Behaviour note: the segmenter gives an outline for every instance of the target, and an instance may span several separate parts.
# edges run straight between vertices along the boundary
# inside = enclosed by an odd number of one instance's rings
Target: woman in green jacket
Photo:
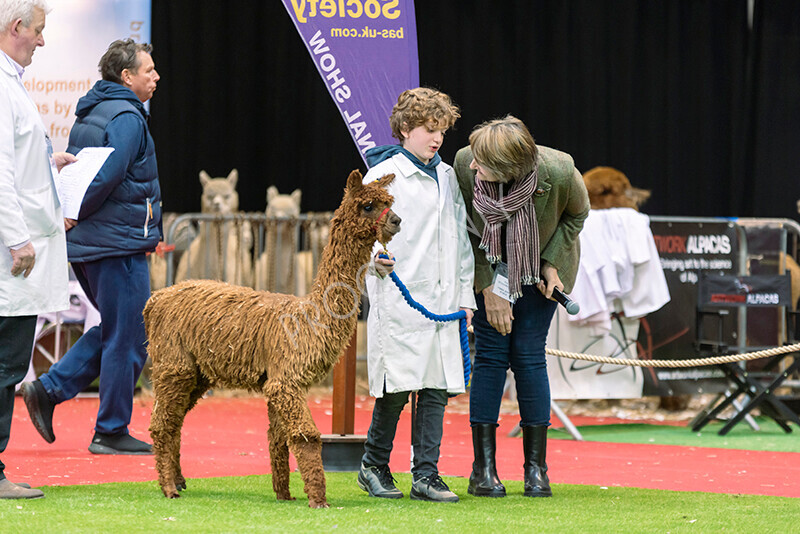
[[[523,122],[511,115],[479,125],[470,136],[470,146],[458,151],[454,167],[466,203],[475,262],[475,287],[478,308],[473,318],[476,352],[470,391],[470,421],[473,436],[474,460],[468,491],[475,496],[503,497],[506,491],[496,472],[495,456],[497,423],[507,370],[511,368],[515,376],[523,436],[525,496],[551,497],[546,461],[546,432],[550,422],[550,393],[546,366],[545,343],[556,304],[551,298],[554,288],[569,292],[574,284],[579,258],[579,234],[589,210],[588,195],[581,176],[568,154],[537,145]]]

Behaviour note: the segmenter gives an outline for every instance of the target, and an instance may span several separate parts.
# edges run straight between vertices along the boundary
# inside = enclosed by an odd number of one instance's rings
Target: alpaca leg
[[[295,500],[290,494],[289,485],[290,475],[288,441],[284,423],[276,409],[269,406],[269,418],[270,422],[268,432],[269,448],[272,478],[272,484],[278,500]]]
[[[159,483],[165,496],[169,498],[178,498],[178,484],[185,485],[185,481],[180,473],[180,450],[181,428],[189,405],[190,393],[196,385],[196,380],[194,376],[185,376],[178,378],[172,375],[167,376],[159,372],[154,383],[155,401],[151,419],[150,430],[156,462],[156,467],[159,474]]]
[[[196,405],[198,400],[203,396],[210,386],[208,382],[203,380],[190,395],[188,406],[184,415],[184,421],[185,419],[185,415]],[[176,466],[176,473],[175,478],[176,488],[180,491],[186,489],[186,481],[182,474],[180,459],[180,451],[178,451]],[[179,436],[182,432],[178,432]]]
[[[288,437],[289,449],[295,457],[304,482],[304,489],[309,499],[309,506],[313,508],[325,508],[329,506],[326,500],[326,484],[321,456],[321,435],[314,422],[307,404],[305,392],[297,390],[270,393],[270,407],[281,414]]]

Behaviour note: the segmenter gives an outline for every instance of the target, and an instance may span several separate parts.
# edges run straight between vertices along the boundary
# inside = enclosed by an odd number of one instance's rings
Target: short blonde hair
[[[397,101],[392,110],[390,121],[393,136],[402,142],[404,138],[402,132],[411,130],[417,127],[433,122],[438,129],[446,130],[452,127],[460,116],[460,111],[447,94],[430,88],[420,87],[413,89],[407,90],[400,94]]]
[[[475,127],[469,138],[472,154],[476,162],[484,167],[500,181],[505,183],[528,175],[534,170],[539,153],[534,140],[528,129],[522,121],[511,115],[505,117],[485,122]]]

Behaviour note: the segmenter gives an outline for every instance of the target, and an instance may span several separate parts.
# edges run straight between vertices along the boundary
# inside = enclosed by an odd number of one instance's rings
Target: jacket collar
[[[402,154],[395,154],[391,159],[400,171],[403,176],[407,178],[416,173],[430,178],[430,176],[420,169],[406,157]],[[439,173],[438,171],[441,163],[437,167],[437,176]]]
[[[0,51],[3,54],[0,57],[0,69],[6,74],[14,77],[19,80],[20,78],[19,74],[14,66],[10,63],[9,58],[5,52]]]

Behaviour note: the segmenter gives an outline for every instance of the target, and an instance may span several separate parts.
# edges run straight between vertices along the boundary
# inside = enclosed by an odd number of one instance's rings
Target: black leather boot
[[[493,497],[506,497],[506,489],[498,477],[496,469],[496,424],[479,424],[472,426],[472,432],[474,456],[473,469],[469,479],[468,493],[476,496]]]
[[[547,425],[522,427],[524,456],[524,496],[533,497],[551,497],[552,493],[547,474],[546,455]]]

